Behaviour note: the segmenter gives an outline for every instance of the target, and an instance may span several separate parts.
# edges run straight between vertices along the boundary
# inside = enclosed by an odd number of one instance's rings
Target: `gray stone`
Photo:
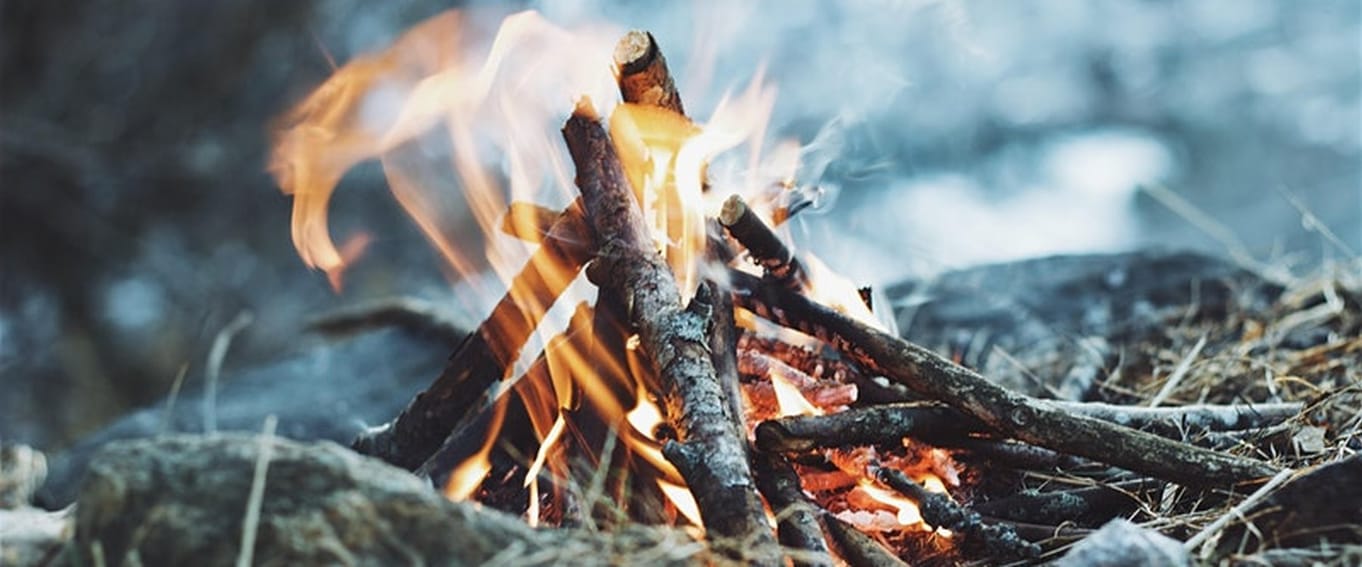
[[[17,444],[0,444],[0,509],[12,509],[26,507],[32,503],[34,494],[42,486],[47,475],[47,462],[44,454],[25,445]]]
[[[449,502],[416,476],[326,441],[309,445],[276,438],[268,467],[254,552],[256,565],[346,564],[361,565],[416,564],[458,565],[571,563],[576,564],[684,563],[696,560],[699,546],[672,530],[634,528],[629,535],[609,535],[563,530],[536,530],[516,518],[469,504]],[[110,565],[136,560],[145,565],[231,564],[237,559],[260,440],[242,434],[205,437],[182,436],[110,444],[95,457],[79,494],[75,551],[86,560],[96,545]]]
[[[52,559],[57,557],[62,546],[71,536],[70,509],[54,512],[28,507],[23,507],[11,510],[0,508],[0,565],[18,567],[49,564]]]
[[[1191,566],[1191,559],[1180,542],[1151,530],[1146,529],[1124,519],[1114,519],[1078,543],[1063,557],[1054,564],[1058,567],[1170,567]]]

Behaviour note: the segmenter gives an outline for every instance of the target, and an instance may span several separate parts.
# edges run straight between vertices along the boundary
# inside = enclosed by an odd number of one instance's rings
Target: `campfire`
[[[390,422],[363,433],[353,448],[426,477],[451,500],[474,500],[541,526],[602,526],[630,522],[686,526],[727,557],[755,563],[873,564],[944,557],[1033,560],[1042,552],[1033,529],[991,518],[970,505],[979,474],[957,461],[958,450],[1009,458],[1072,459],[1118,467],[1130,492],[1155,481],[1226,489],[1280,475],[1274,464],[1158,435],[1167,423],[1213,429],[1262,427],[1295,416],[1301,406],[1143,408],[1047,401],[1006,390],[957,361],[901,339],[873,295],[792,245],[787,223],[818,195],[794,177],[799,144],[765,140],[776,91],[759,73],[703,120],[688,114],[661,47],[650,33],[562,29],[529,12],[507,17],[485,53],[461,49],[478,32],[468,16],[450,12],[416,26],[385,52],[350,62],[282,120],[272,170],[294,201],[292,237],[302,258],[340,289],[345,269],[362,255],[364,236],[335,245],[327,224],[327,202],[342,176],[359,161],[379,159],[399,201],[460,279],[478,283],[485,262],[498,282],[468,287],[473,303],[491,307],[480,325],[454,350],[443,373]],[[470,239],[452,198],[464,200],[486,249]]]

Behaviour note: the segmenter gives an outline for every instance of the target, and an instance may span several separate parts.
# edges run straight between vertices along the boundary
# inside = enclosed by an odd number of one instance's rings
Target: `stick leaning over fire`
[[[680,295],[674,277],[653,246],[638,205],[613,148],[590,103],[580,105],[562,130],[575,166],[585,210],[599,245],[597,256],[586,275],[600,287],[615,289],[624,300],[631,325],[636,329],[652,367],[664,385],[666,404],[683,443],[669,443],[665,451],[692,489],[707,530],[718,537],[730,539],[749,549],[775,549],[748,463],[741,433],[734,428],[712,363],[706,337],[709,305],[703,292],[685,309],[680,304]],[[773,557],[759,557],[774,564]]]
[[[455,349],[440,376],[425,390],[417,395],[403,411],[389,423],[363,432],[352,444],[357,451],[411,470],[421,465],[437,450],[460,422],[474,417],[490,406],[491,387],[504,377],[546,310],[576,276],[590,256],[592,249],[583,237],[587,232],[579,200],[568,207],[553,224],[525,268],[515,276],[509,289],[486,320]]]
[[[744,273],[731,271],[736,303],[768,319],[826,341],[865,366],[929,398],[946,403],[1006,435],[1031,444],[1108,463],[1159,478],[1194,486],[1243,482],[1272,476],[1277,468],[1263,462],[1200,448],[1093,418],[1069,414],[1052,403],[1014,393],[991,382],[984,377],[929,350],[855,320],[789,290]]]

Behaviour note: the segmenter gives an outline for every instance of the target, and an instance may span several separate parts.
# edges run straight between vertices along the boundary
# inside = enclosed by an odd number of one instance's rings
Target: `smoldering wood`
[[[587,274],[597,286],[618,290],[653,371],[662,383],[667,414],[683,442],[666,444],[663,451],[687,480],[713,541],[728,540],[745,546],[743,559],[768,564],[778,562],[774,537],[766,526],[766,520],[746,456],[744,438],[734,428],[721,387],[716,377],[706,336],[712,305],[694,301],[683,310],[675,278],[655,249],[642,219],[641,212],[606,132],[591,109],[580,106],[562,130],[577,171],[577,184],[582,193],[585,213],[597,240],[598,252]]]
[[[855,362],[844,358],[837,352],[830,349],[818,349],[787,343],[777,338],[760,336],[750,331],[744,331],[739,335],[738,346],[739,352],[757,352],[780,361],[816,379],[841,383],[854,383],[862,390],[882,388],[874,383]],[[893,401],[906,401],[895,397]]]
[[[783,456],[771,454],[758,454],[753,457],[758,487],[773,511],[778,523],[777,533],[780,544],[788,549],[796,550],[801,553],[789,554],[795,567],[829,566],[833,564],[818,516],[818,507],[804,494],[800,479],[789,462]]]
[[[618,73],[617,80],[624,101],[634,103],[666,108],[680,114],[685,114],[679,93],[669,72],[665,58],[651,33],[633,29],[620,40],[614,53],[614,62]]]
[[[475,331],[463,340],[450,357],[444,370],[430,386],[415,396],[406,409],[390,422],[361,433],[351,445],[355,450],[410,470],[420,466],[439,448],[459,421],[486,396],[492,386],[503,379],[545,311],[573,280],[590,256],[591,247],[576,236],[583,233],[583,216],[577,213],[581,205],[573,204],[552,226],[546,238],[524,267],[513,279],[507,292]]]
[[[765,274],[770,278],[791,289],[800,290],[809,282],[805,270],[789,248],[781,239],[746,203],[741,196],[734,194],[725,201],[720,212],[718,219],[734,238],[746,248],[752,260],[763,268]]]
[[[840,557],[853,567],[866,567],[895,566],[904,567],[908,565],[876,540],[824,510],[820,517]]]
[[[977,373],[924,348],[859,322],[780,286],[767,285],[754,276],[734,271],[730,273],[735,288],[735,303],[776,322],[805,332],[829,343],[852,358],[923,395],[948,404],[981,421],[1002,434],[1035,445],[1098,460],[1155,477],[1194,486],[1225,485],[1271,476],[1277,469],[1268,463],[1204,449],[1084,416],[1070,414],[1045,401],[1018,394],[993,383]]]
[[[1128,481],[1047,492],[1023,492],[990,501],[973,503],[972,508],[981,515],[1018,522],[1046,525],[1057,525],[1067,522],[1076,522],[1081,525],[1098,526],[1113,518],[1126,514],[1139,505],[1136,494],[1163,486],[1161,482],[1151,479],[1137,479]]]
[[[984,548],[991,557],[1008,557],[1022,559],[1039,557],[1040,547],[1023,539],[1011,528],[1003,524],[985,523],[978,513],[955,503],[946,495],[929,491],[901,471],[889,467],[875,466],[872,471],[876,480],[917,503],[923,520],[935,529],[945,528],[960,533],[970,541]]]
[[[937,437],[961,437],[986,429],[981,422],[963,416],[957,411],[942,405],[913,405],[873,406],[817,416],[785,417],[762,422],[755,428],[756,446],[766,452],[797,452],[820,448],[883,444],[899,445],[905,436],[925,441]]]

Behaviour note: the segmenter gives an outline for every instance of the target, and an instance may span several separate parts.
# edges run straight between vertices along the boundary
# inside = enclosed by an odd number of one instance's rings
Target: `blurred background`
[[[795,220],[798,241],[859,282],[881,284],[976,264],[1058,253],[1126,250],[1152,246],[1202,249],[1297,275],[1362,251],[1362,104],[1359,99],[1362,11],[1357,0],[1110,0],[782,2],[624,3],[566,0],[481,6],[499,14],[530,7],[565,25],[599,22],[653,31],[671,62],[692,115],[705,117],[726,90],[741,88],[761,65],[779,90],[772,130],[805,143],[800,182],[818,187],[819,202]],[[92,0],[74,3],[0,0],[0,438],[57,450],[115,417],[163,397],[182,368],[188,383],[199,383],[213,338],[243,311],[255,314],[224,360],[228,370],[280,359],[314,344],[299,331],[307,317],[367,298],[405,294],[458,303],[435,254],[393,201],[376,164],[360,166],[343,180],[331,208],[334,235],[366,232],[374,239],[339,295],[300,262],[289,240],[290,203],[265,171],[270,122],[348,60],[383,47],[416,22],[463,3],[446,1]]]

